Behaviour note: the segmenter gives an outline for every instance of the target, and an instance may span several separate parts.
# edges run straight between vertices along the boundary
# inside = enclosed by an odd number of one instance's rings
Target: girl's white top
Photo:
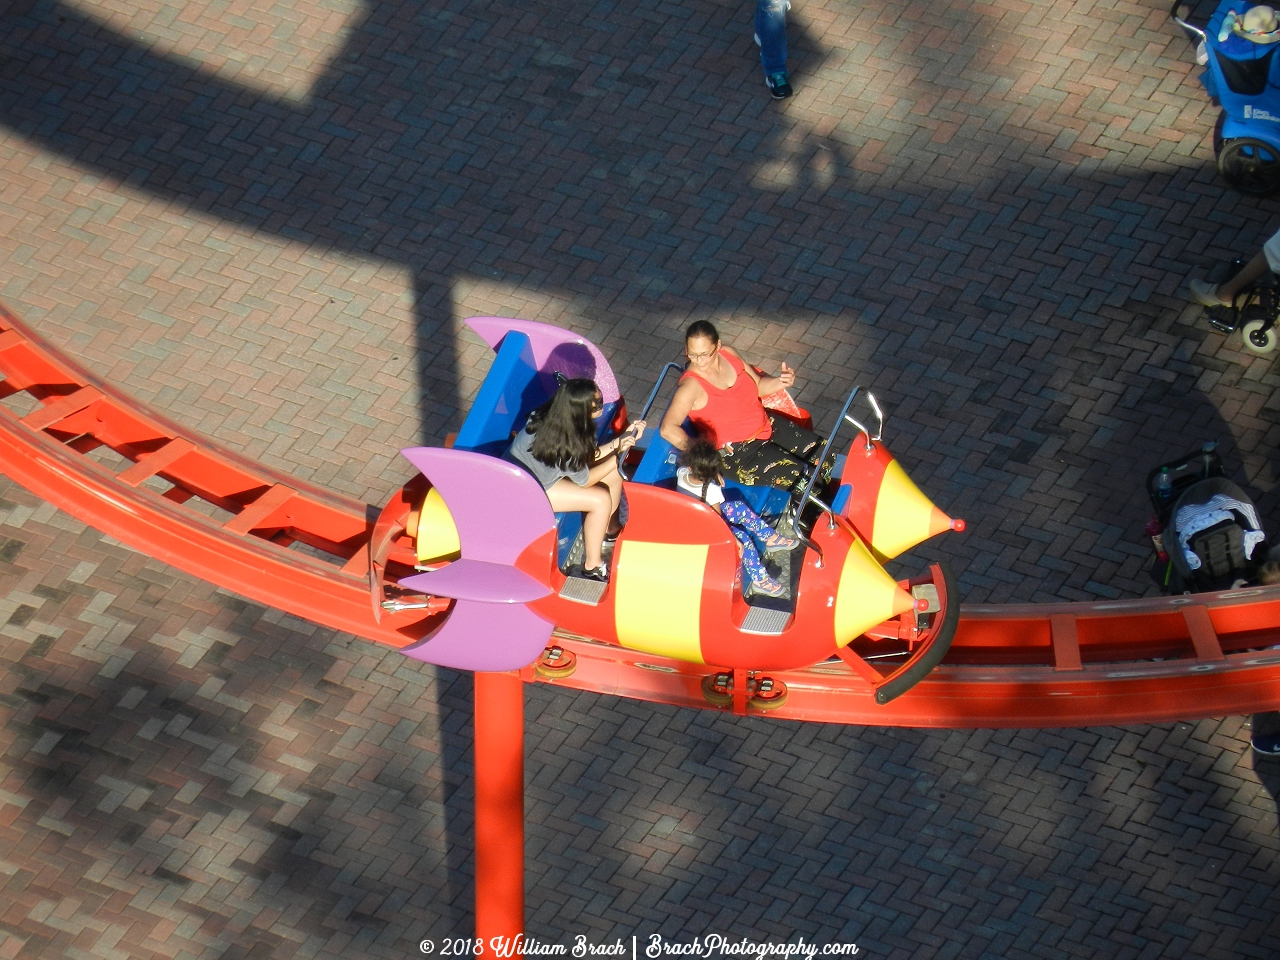
[[[700,499],[703,495],[702,490],[703,484],[691,478],[689,468],[682,467],[677,470],[677,484],[679,489]],[[705,502],[714,507],[724,502],[723,490],[720,484],[712,482],[707,484]]]

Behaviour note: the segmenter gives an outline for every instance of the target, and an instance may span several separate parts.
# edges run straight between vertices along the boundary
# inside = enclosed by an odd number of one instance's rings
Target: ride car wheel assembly
[[[565,650],[559,646],[549,646],[544,651],[542,655],[535,663],[534,670],[538,676],[549,679],[561,679],[571,676],[577,669],[577,657],[573,652]]]
[[[786,684],[768,677],[758,677],[753,675],[748,678],[748,706],[761,711],[767,711],[781,707],[787,702],[788,690]],[[732,672],[722,672],[705,676],[701,682],[701,689],[704,699],[711,705],[722,708],[733,706],[734,677]]]

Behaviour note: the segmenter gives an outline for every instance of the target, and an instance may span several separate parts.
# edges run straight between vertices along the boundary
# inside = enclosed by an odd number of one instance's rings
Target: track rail
[[[370,539],[391,534],[374,530],[378,510],[303,483],[224,450],[143,407],[53,350],[4,307],[0,310],[0,470],[37,495],[143,553],[245,597],[377,643],[401,648],[424,636],[435,613],[374,617],[368,580]],[[1099,603],[962,607],[959,628],[947,658],[913,689],[887,705],[876,705],[871,686],[840,661],[772,675],[788,684],[789,698],[772,717],[876,725],[951,727],[1059,726],[1169,721],[1280,708],[1280,586],[1202,595]],[[527,667],[521,676],[568,687],[691,707],[708,708],[699,686],[709,667],[640,654],[558,632],[556,642],[578,657],[574,674],[549,682]]]

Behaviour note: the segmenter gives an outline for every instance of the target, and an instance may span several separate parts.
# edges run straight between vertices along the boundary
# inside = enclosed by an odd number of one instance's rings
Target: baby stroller
[[[1266,558],[1265,538],[1254,504],[1245,492],[1227,478],[1214,444],[1208,443],[1198,452],[1155,468],[1148,474],[1147,487],[1162,533],[1167,562],[1158,559],[1152,574],[1165,593],[1210,592],[1229,589],[1239,580],[1251,581]]]
[[[1169,13],[1196,47],[1196,61],[1206,67],[1200,78],[1211,100],[1222,107],[1214,132],[1214,147],[1220,173],[1231,187],[1249,196],[1266,196],[1280,188],[1280,59],[1275,55],[1280,43],[1280,35],[1272,8],[1239,0],[1222,0],[1203,29],[1190,22],[1192,6],[1184,0],[1175,0]]]

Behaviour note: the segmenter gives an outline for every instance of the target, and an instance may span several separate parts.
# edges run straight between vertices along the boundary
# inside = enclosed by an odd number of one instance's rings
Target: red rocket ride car
[[[729,695],[733,671],[746,671],[754,706],[781,705],[787,692],[762,673],[797,668],[840,656],[875,687],[878,702],[889,702],[924,676],[945,654],[956,628],[958,605],[950,579],[938,564],[911,580],[896,582],[881,564],[936,533],[962,528],[925,498],[875,436],[849,415],[855,388],[826,444],[830,451],[841,423],[854,423],[860,432],[837,467],[840,484],[831,504],[819,501],[812,484],[794,496],[774,488],[728,484],[774,523],[792,524],[801,544],[782,560],[785,597],[755,597],[744,591],[737,542],[715,509],[675,489],[675,450],[653,432],[624,489],[629,516],[611,556],[607,583],[565,574],[580,547],[580,514],[555,514],[535,478],[500,457],[529,412],[555,392],[557,376],[594,378],[605,401],[601,440],[625,428],[628,421],[614,376],[600,350],[580,337],[546,324],[499,318],[471,318],[467,323],[496,350],[495,360],[452,448],[414,447],[401,452],[420,471],[382,511],[370,544],[372,592],[376,615],[390,620],[411,641],[401,652],[423,661],[469,670],[511,670],[538,660],[540,670],[564,670],[551,643],[553,630],[650,654],[708,665],[703,691],[714,702]],[[849,647],[859,636],[885,642],[893,663],[887,674]],[[645,406],[651,406],[667,373],[678,366],[669,363]]]

